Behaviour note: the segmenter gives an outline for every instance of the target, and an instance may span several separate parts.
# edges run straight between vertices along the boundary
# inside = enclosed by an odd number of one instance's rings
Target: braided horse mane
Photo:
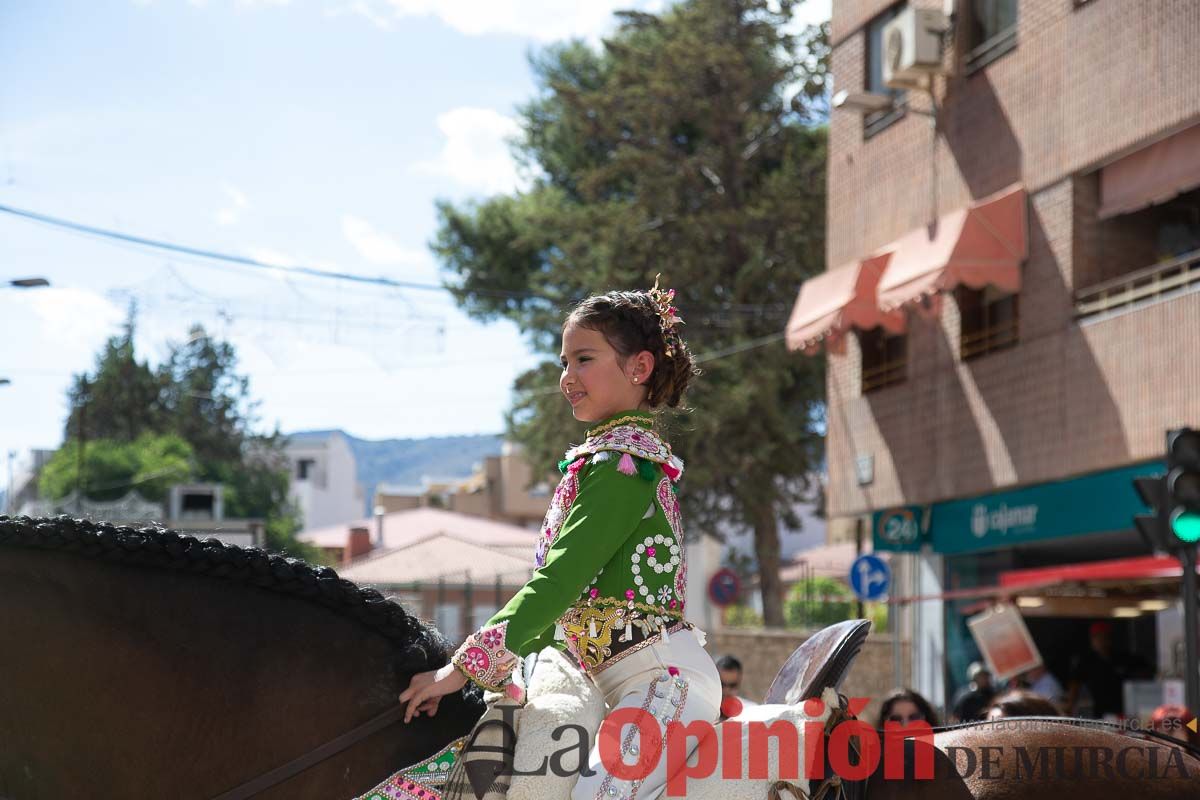
[[[66,796],[161,796],[214,797],[315,750],[393,708],[412,675],[446,664],[449,644],[437,630],[379,592],[341,578],[334,569],[267,552],[181,534],[158,526],[128,527],[61,516],[54,518],[0,517],[0,709],[0,796],[14,800]],[[389,725],[260,795],[263,800],[322,800],[360,795],[399,768],[417,762],[469,730],[484,708],[482,694],[475,686],[442,699],[440,714]]]
[[[137,528],[62,516],[52,518],[0,517],[0,546],[32,548],[68,552],[84,557],[149,568],[187,573],[256,587],[315,603],[366,626],[401,648],[400,671],[409,672],[424,670],[446,662],[448,644],[440,633],[373,588],[364,588],[339,576],[334,569],[258,549],[238,547],[213,538],[203,540],[158,526]]]

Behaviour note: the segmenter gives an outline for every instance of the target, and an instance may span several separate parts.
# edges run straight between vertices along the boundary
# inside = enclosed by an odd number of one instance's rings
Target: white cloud
[[[664,8],[665,0],[353,0],[336,13],[352,13],[364,17],[380,28],[390,29],[394,21],[410,17],[435,17],[458,32],[470,36],[504,34],[521,36],[544,42],[573,37],[595,39],[609,31],[614,23],[613,11],[632,8],[645,11],[656,11]]]
[[[237,223],[242,211],[246,209],[249,204],[245,195],[236,187],[228,183],[223,183],[222,188],[229,200],[229,205],[218,210],[215,214],[216,222],[221,225],[231,225]]]
[[[447,139],[437,159],[417,163],[414,168],[421,172],[445,176],[466,187],[488,193],[508,192],[518,187],[520,182],[515,163],[509,150],[509,140],[520,131],[516,121],[493,110],[480,108],[460,107],[437,116],[437,125]]]
[[[105,297],[86,289],[70,287],[31,290],[24,296],[40,324],[40,334],[62,344],[79,347],[89,351],[114,332],[125,316],[124,311]]]
[[[274,249],[256,246],[251,246],[245,249],[249,257],[261,262],[275,266],[282,267],[290,267],[298,264],[298,259],[293,256]]]
[[[376,228],[368,221],[350,214],[343,214],[342,219],[342,230],[346,239],[362,257],[372,264],[387,265],[412,265],[423,264],[428,261],[425,251],[405,247],[393,238]]]
[[[332,9],[326,13],[331,16],[339,16],[345,13],[360,16],[367,20],[373,25],[382,30],[391,30],[396,17],[385,7],[381,7],[369,0],[355,0],[340,9]]]

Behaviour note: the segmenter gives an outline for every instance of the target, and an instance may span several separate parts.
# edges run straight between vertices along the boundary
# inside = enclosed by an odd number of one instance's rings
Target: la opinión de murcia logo
[[[617,709],[604,720],[598,733],[599,753],[604,769],[619,781],[641,781],[652,773],[665,753],[668,779],[665,796],[685,797],[689,781],[713,778],[733,780],[771,778],[791,781],[802,775],[810,781],[819,781],[831,774],[850,781],[866,781],[882,767],[884,780],[930,780],[955,774],[959,779],[1008,780],[1037,779],[1115,779],[1149,780],[1173,777],[1191,778],[1180,747],[1167,749],[1134,738],[1128,747],[1090,746],[947,746],[944,751],[934,748],[932,727],[926,722],[886,723],[882,732],[854,717],[868,705],[868,698],[849,698],[847,705],[848,716],[828,730],[821,719],[826,705],[819,699],[805,700],[804,715],[813,718],[799,726],[788,720],[668,723],[665,736],[657,719],[641,708]],[[586,729],[573,723],[554,729],[553,741],[574,742],[544,758],[536,769],[517,771],[512,764],[513,750],[506,748],[506,760],[490,774],[570,776],[595,774],[587,766],[591,743]],[[1019,730],[1029,732],[1054,728],[1049,721],[1015,719],[979,723],[978,731]],[[514,707],[502,707],[503,720],[490,723],[506,727],[506,736],[515,742]],[[636,729],[637,744],[625,750],[637,760],[627,764],[621,742],[630,725]],[[771,739],[777,741],[777,764],[771,769]],[[474,787],[481,800],[487,785]],[[575,770],[564,765],[569,763],[583,765]],[[743,740],[748,744],[743,759]]]

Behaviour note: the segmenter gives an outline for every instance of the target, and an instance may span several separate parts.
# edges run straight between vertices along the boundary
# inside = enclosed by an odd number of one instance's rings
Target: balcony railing
[[[906,376],[906,357],[902,357],[869,367],[864,367],[862,371],[862,393],[866,393],[902,382]]]
[[[985,355],[991,352],[1014,346],[1018,341],[1019,320],[1015,316],[991,326],[968,332],[964,332],[961,336],[961,360],[967,360]]]
[[[1075,318],[1084,318],[1141,304],[1156,298],[1177,294],[1193,288],[1200,288],[1200,249],[1166,262],[1161,263],[1079,291],[1075,295]]]

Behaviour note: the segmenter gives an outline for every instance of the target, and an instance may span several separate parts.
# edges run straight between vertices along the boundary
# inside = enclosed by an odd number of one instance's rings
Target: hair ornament
[[[654,285],[647,293],[658,317],[665,344],[665,355],[670,358],[674,356],[676,348],[682,346],[681,338],[675,328],[684,323],[678,314],[678,309],[672,305],[676,290],[672,289],[663,290],[658,286],[661,274],[657,274]]]

